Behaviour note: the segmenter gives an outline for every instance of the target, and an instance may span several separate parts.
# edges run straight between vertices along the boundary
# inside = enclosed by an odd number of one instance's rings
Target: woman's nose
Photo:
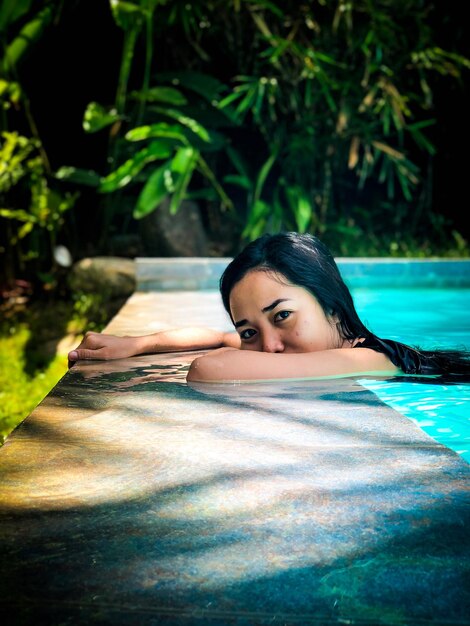
[[[263,352],[272,353],[278,353],[284,351],[284,345],[281,339],[277,333],[266,333],[263,335],[262,348]]]

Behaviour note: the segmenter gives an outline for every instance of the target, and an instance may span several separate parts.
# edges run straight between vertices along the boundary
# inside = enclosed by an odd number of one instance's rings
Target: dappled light
[[[385,390],[404,381],[377,378],[298,381],[279,380],[261,383],[186,383],[185,376],[195,352],[180,352],[109,361],[79,361],[7,441],[0,452],[0,548],[5,555],[0,590],[0,611],[13,611],[19,623],[46,624],[51,613],[61,621],[86,617],[89,623],[161,624],[264,624],[272,621],[288,624],[355,622],[395,624],[462,621],[470,609],[470,596],[466,583],[468,556],[468,463],[365,388]],[[187,317],[182,294],[135,294],[108,330],[122,334],[152,318],[155,327],[167,327]],[[199,295],[190,321],[225,322],[211,294]],[[432,410],[431,391],[423,384],[425,405]]]
[[[76,365],[2,448],[1,504],[5,515],[0,542],[8,554],[12,578],[5,593],[20,576],[23,607],[40,607],[44,592],[59,615],[61,610],[73,611],[78,598],[82,607],[92,598],[101,611],[125,610],[140,611],[188,619],[195,613],[208,619],[227,619],[235,615],[249,619],[280,618],[297,623],[320,616],[352,618],[386,613],[395,620],[404,611],[425,618],[442,609],[441,602],[409,601],[412,591],[426,595],[430,585],[452,585],[447,597],[463,599],[461,550],[466,544],[464,525],[466,515],[463,497],[468,483],[469,466],[352,379],[313,381],[308,383],[185,385],[183,372],[190,354],[139,357],[129,371],[129,361],[95,364]],[[45,581],[39,581],[33,571],[36,558],[49,562]],[[177,374],[172,383],[165,380],[166,365]],[[9,534],[14,527],[21,536],[21,544]],[[461,605],[454,604],[453,616],[463,615]],[[85,590],[77,592],[82,580],[87,581]],[[99,603],[105,588],[107,602]]]

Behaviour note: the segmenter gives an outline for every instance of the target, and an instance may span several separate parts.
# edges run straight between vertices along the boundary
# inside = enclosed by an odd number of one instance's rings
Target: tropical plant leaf
[[[197,159],[197,166],[199,170],[203,175],[212,185],[212,186],[219,196],[222,202],[222,208],[226,208],[233,209],[233,204],[231,200],[227,195],[222,187],[219,183],[214,173],[203,158],[199,152]]]
[[[176,176],[175,190],[172,196],[169,209],[171,214],[175,214],[184,198],[186,191],[195,169],[198,157],[198,152],[191,147],[186,147],[182,148],[179,148],[171,163],[171,170]]]
[[[213,201],[217,200],[218,196],[215,189],[211,187],[208,187],[203,189],[192,191],[187,191],[186,198],[192,200],[200,200]]]
[[[224,182],[229,184],[233,184],[243,188],[249,191],[252,187],[252,183],[250,179],[241,175],[228,175],[224,177]]]
[[[130,183],[147,164],[153,161],[168,158],[172,151],[165,142],[155,141],[148,146],[136,153],[133,157],[129,159],[117,169],[101,180],[98,191],[102,193],[109,193],[125,186]]]
[[[196,120],[185,115],[179,111],[175,109],[164,108],[158,107],[152,107],[152,111],[153,110],[162,114],[168,117],[176,120],[182,125],[188,128],[201,139],[206,142],[210,142],[210,137],[208,131],[200,124]]]
[[[121,117],[114,108],[106,108],[96,102],[90,102],[85,111],[82,125],[85,131],[89,133],[94,133],[118,121]]]
[[[130,141],[139,141],[151,138],[166,138],[179,140],[186,145],[189,143],[185,135],[182,131],[181,126],[175,125],[171,125],[164,123],[160,123],[144,126],[143,126],[132,129],[126,133],[125,138]]]
[[[183,94],[177,89],[169,87],[160,87],[154,87],[147,90],[134,91],[129,95],[136,100],[142,100],[148,102],[159,102],[178,106],[187,105],[187,100]]]
[[[261,235],[266,225],[270,212],[270,206],[265,202],[261,200],[257,200],[252,206],[248,218],[246,226],[242,233],[242,237],[253,240]]]
[[[111,11],[116,24],[121,28],[126,31],[133,29],[138,23],[142,23],[145,15],[145,11],[139,4],[135,4],[129,1],[121,0],[110,0]]]
[[[10,219],[15,219],[19,221],[25,222],[29,222],[32,218],[31,214],[26,211],[22,209],[14,209],[0,208],[0,216]]]
[[[31,49],[34,44],[41,36],[46,28],[52,21],[54,14],[53,6],[47,5],[42,8],[29,22],[24,25],[20,32],[4,51],[2,63],[4,72],[8,74],[12,69],[16,67],[26,52]]]
[[[97,187],[100,184],[101,178],[96,172],[68,166],[63,166],[54,173],[55,178],[69,182],[93,187]]]
[[[225,85],[211,75],[198,72],[189,71],[175,72],[158,73],[156,80],[170,82],[175,86],[181,86],[194,92],[201,96],[207,101],[211,103],[218,98],[225,88]]]
[[[307,197],[303,194],[299,194],[297,204],[297,208],[295,212],[295,216],[298,232],[304,233],[309,225],[313,214],[313,209],[311,204]]]
[[[141,219],[155,210],[170,193],[174,190],[174,186],[170,184],[171,176],[171,160],[168,160],[151,174],[138,197],[133,213],[134,219]]]
[[[0,4],[0,33],[6,31],[8,27],[28,12],[34,0],[3,0]]]

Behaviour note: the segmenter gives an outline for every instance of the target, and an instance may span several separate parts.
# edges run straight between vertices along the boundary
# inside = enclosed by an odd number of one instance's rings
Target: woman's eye
[[[289,311],[285,310],[287,311],[281,311],[277,313],[276,314],[274,317],[275,321],[282,321],[286,319],[291,315],[291,311]]]
[[[246,329],[240,333],[240,336],[242,340],[248,340],[252,338],[256,333],[257,332],[253,329]]]

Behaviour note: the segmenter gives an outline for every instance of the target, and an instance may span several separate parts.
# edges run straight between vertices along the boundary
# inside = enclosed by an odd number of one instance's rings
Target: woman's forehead
[[[237,284],[236,282],[230,294],[230,307],[232,311],[241,307],[248,306],[254,304],[262,308],[271,304],[274,299],[281,297],[292,296],[303,294],[307,294],[311,297],[313,297],[306,289],[301,286],[293,284],[282,274],[271,270],[259,269],[248,272]]]
[[[268,268],[256,268],[246,273],[233,287],[230,294],[230,298],[241,295],[248,296],[253,293],[253,287],[275,290],[285,287],[295,286],[281,273]]]

